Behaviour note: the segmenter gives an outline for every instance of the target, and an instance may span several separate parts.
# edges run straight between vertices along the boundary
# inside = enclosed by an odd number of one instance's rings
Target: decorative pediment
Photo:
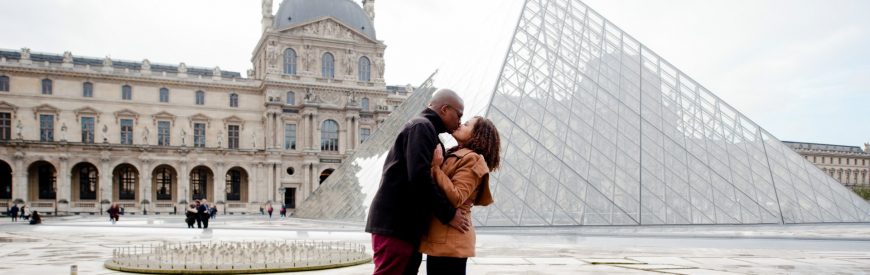
[[[340,40],[362,42],[368,42],[378,44],[379,42],[358,31],[354,28],[347,25],[330,17],[323,17],[320,19],[289,27],[283,30],[279,30],[279,32],[296,36],[310,36]]]
[[[76,115],[76,121],[80,121],[81,117],[86,116],[91,116],[95,118],[97,123],[98,123],[100,118],[101,112],[93,108],[89,107],[85,107],[74,110],[74,112]]]
[[[193,128],[193,123],[197,122],[198,123],[205,123],[207,128],[211,127],[209,126],[211,118],[201,113],[197,113],[189,118],[190,122],[190,127]]]
[[[47,104],[43,104],[32,108],[34,117],[34,120],[37,120],[39,114],[51,114],[55,115],[55,119],[59,120],[59,115],[58,115],[60,111],[59,109],[51,105]]]
[[[165,111],[162,111],[152,115],[153,121],[153,125],[155,125],[156,126],[158,121],[163,120],[169,120],[174,124],[176,117],[176,116],[172,114]]]
[[[226,127],[226,125],[232,125],[230,124],[240,125],[240,129],[244,129],[244,123],[245,121],[237,116],[233,115],[223,119],[223,121],[225,126],[223,127]]]
[[[114,117],[115,115],[116,121],[114,122],[118,123],[121,118],[133,118],[134,120],[134,124],[138,124],[139,113],[136,112],[128,109],[124,109],[119,111],[114,112]]]
[[[4,101],[0,101],[0,112],[7,112],[11,113],[11,117],[14,119],[16,116],[17,111],[18,107]]]

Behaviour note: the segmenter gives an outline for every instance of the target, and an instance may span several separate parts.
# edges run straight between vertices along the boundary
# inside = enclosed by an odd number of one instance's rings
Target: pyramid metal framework
[[[493,206],[474,208],[476,224],[487,226],[711,224],[732,224],[858,222],[870,222],[870,205],[827,175],[733,108],[578,0],[529,0],[525,4],[486,115],[496,123],[502,138],[502,169],[493,174],[491,182],[495,199]]]
[[[475,207],[473,211],[474,224],[480,226],[660,225],[717,224],[777,224],[847,222],[870,222],[870,204],[821,171],[753,122],[578,0],[526,0],[486,114],[497,126],[501,134],[502,156],[501,169],[493,173],[490,181],[495,203],[486,207]],[[422,87],[425,93],[416,91],[355,154],[350,157],[299,208],[298,217],[363,221],[379,184],[384,158],[403,124],[422,109],[434,89],[430,79]]]

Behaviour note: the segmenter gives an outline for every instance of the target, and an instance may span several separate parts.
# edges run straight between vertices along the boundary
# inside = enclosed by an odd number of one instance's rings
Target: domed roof
[[[330,16],[364,34],[372,39],[376,39],[375,30],[372,22],[360,6],[356,3],[350,0],[284,0],[281,4],[275,16],[273,28],[277,30],[285,28],[289,26],[312,21],[326,16]]]

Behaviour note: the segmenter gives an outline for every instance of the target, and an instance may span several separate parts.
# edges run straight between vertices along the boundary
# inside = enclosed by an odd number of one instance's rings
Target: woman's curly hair
[[[500,139],[498,131],[492,121],[481,116],[476,116],[471,119],[478,119],[472,130],[470,140],[461,146],[467,148],[483,156],[490,171],[494,171],[499,167],[500,159]]]

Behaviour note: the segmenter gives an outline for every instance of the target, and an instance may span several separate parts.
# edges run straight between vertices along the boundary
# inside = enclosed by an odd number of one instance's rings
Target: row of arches
[[[52,201],[63,199],[74,202],[105,200],[136,203],[146,199],[158,203],[163,202],[170,203],[185,200],[207,199],[214,202],[217,184],[223,184],[226,202],[248,202],[249,171],[241,167],[235,166],[226,171],[223,182],[218,181],[213,170],[208,166],[200,165],[190,169],[186,188],[179,188],[180,181],[180,173],[174,166],[162,164],[149,171],[151,177],[142,177],[138,168],[128,163],[123,163],[114,167],[111,172],[111,194],[101,194],[102,181],[101,174],[97,166],[89,162],[81,162],[74,165],[69,172],[70,179],[69,190],[59,190],[57,176],[62,175],[52,163],[45,161],[35,161],[28,166],[26,175],[27,201]],[[12,200],[14,188],[11,165],[0,159],[0,200]],[[143,179],[150,179],[149,188],[143,188]],[[58,197],[62,191],[66,191],[64,197]],[[186,194],[179,194],[181,190],[187,190]],[[149,190],[147,197],[142,191]]]

